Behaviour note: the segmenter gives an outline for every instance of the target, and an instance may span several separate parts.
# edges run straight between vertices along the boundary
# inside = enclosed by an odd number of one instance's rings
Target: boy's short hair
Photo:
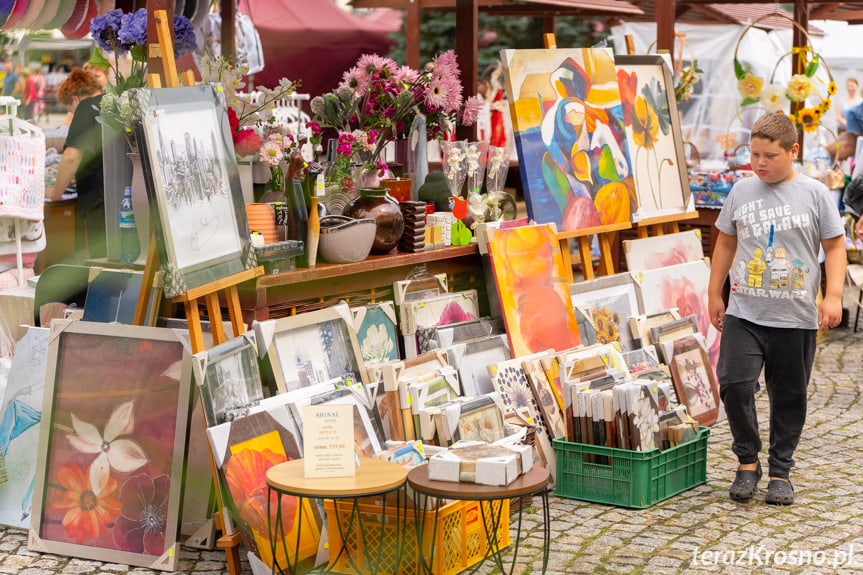
[[[772,142],[778,142],[781,147],[787,151],[791,149],[794,144],[798,142],[798,134],[795,126],[788,116],[779,112],[773,112],[761,116],[754,124],[751,131],[750,138],[760,138],[768,140]]]

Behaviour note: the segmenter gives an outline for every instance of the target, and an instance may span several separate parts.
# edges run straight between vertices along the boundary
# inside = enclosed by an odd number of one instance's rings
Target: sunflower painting
[[[516,144],[529,216],[538,223],[554,223],[563,231],[581,229],[630,221],[631,214],[637,207],[614,61],[608,51],[601,49],[563,49],[559,50],[501,50]]]
[[[668,87],[673,85],[670,72],[663,59],[658,56],[619,56],[615,58],[617,77],[622,105],[622,115],[626,130],[638,208],[633,210],[637,219],[681,213],[686,212],[691,194],[685,164],[685,159],[675,97],[669,97]]]

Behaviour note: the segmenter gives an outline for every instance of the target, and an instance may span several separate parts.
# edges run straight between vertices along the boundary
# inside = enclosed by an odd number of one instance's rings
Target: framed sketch
[[[251,243],[223,92],[210,83],[186,87],[132,91],[132,102],[141,115],[136,131],[145,178],[161,266],[164,273],[164,289],[166,297],[174,297],[194,288],[255,267],[257,263]]]
[[[711,364],[714,370],[718,359],[721,334],[711,324],[707,305],[708,301],[707,295],[710,275],[710,268],[704,260],[640,272],[632,272],[644,314],[650,314],[677,308],[681,317],[693,314],[697,317],[698,331],[704,335]]]
[[[709,357],[703,345],[703,339],[697,335],[675,340],[672,344],[666,344],[673,346],[672,356],[669,365],[671,372],[675,393],[679,402],[686,406],[690,416],[701,425],[708,426],[713,425],[718,419],[720,407],[720,401],[718,385],[709,361]]]
[[[636,203],[630,197],[633,181],[615,62],[610,52],[603,49],[573,48],[569,49],[532,49],[502,50],[500,55],[506,81],[506,87],[528,216],[537,223],[555,223],[562,232],[630,221]]]
[[[26,529],[30,526],[33,492],[39,446],[39,431],[44,392],[49,341],[49,328],[29,327],[23,337],[17,342],[0,408],[0,445],[8,479],[0,485],[0,524]]]
[[[624,241],[623,245],[628,271],[645,271],[682,263],[702,260],[704,256],[700,230],[689,230],[684,232]]]
[[[206,427],[211,427],[237,418],[263,397],[263,393],[253,333],[246,333],[208,350],[196,354],[195,359],[198,363],[196,371],[196,380],[204,409]]]
[[[467,401],[460,406],[460,413],[455,431],[452,438],[454,442],[463,440],[472,441],[483,441],[487,443],[492,443],[501,439],[505,436],[502,412],[494,398],[488,395],[484,395],[475,399]]]
[[[170,571],[177,570],[180,548],[177,542],[183,474],[191,406],[191,357],[172,329],[65,321],[52,323],[40,433],[40,441],[33,497],[33,509],[28,546],[30,550]]]
[[[493,392],[494,388],[486,366],[503,362],[512,358],[508,339],[506,335],[495,335],[483,339],[456,344],[450,347],[446,351],[450,363],[458,372],[463,392],[466,397],[473,397]]]
[[[352,308],[353,322],[364,363],[367,367],[390,361],[399,359],[399,354],[396,327],[397,322],[394,303],[390,302],[381,302],[368,304],[362,307]]]
[[[280,393],[327,382],[362,383],[367,385],[367,374],[353,324],[353,317],[346,303],[324,309],[279,319],[253,323],[259,348],[264,345]]]
[[[270,569],[273,563],[268,527],[276,519],[275,496],[268,501],[266,473],[269,468],[280,463],[302,458],[302,442],[298,425],[285,402],[284,395],[265,399],[246,415],[207,430],[215,464],[218,470],[226,511],[233,525],[239,532],[247,549]],[[280,565],[286,565],[285,554],[289,548],[291,563],[315,556],[324,520],[318,508],[308,500],[289,496],[281,496],[281,513],[285,525],[284,540],[276,543],[276,559]],[[302,504],[302,526],[297,522]]]
[[[691,194],[672,74],[662,57],[657,55],[615,55],[615,64],[627,142],[638,203],[634,216],[639,219],[680,213],[684,213],[690,204]]]
[[[595,335],[595,343],[603,344],[619,342],[626,351],[637,348],[637,344],[632,335],[629,320],[640,313],[634,282],[628,272],[570,284],[569,288],[573,307],[582,313],[591,324],[592,331]]]

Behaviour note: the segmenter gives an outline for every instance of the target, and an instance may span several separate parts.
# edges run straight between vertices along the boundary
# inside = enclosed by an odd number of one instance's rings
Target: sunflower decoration
[[[827,64],[819,54],[815,52],[806,30],[791,18],[783,14],[773,13],[761,17],[747,27],[738,40],[733,59],[735,75],[738,81],[738,90],[742,98],[740,107],[758,106],[768,111],[785,113],[783,109],[787,102],[803,106],[795,113],[787,113],[788,117],[803,131],[812,132],[818,127],[825,112],[830,109],[830,97],[836,94],[837,87]],[[761,20],[774,17],[788,19],[807,38],[807,45],[794,48],[779,58],[773,69],[769,84],[765,85],[765,79],[752,72],[750,68],[739,61],[737,55],[743,36]],[[798,55],[797,71],[785,85],[773,81],[779,65],[788,55]],[[805,106],[806,100],[817,97],[819,103],[809,107]],[[827,83],[822,79],[825,72],[827,77]],[[824,74],[817,74],[823,69]]]

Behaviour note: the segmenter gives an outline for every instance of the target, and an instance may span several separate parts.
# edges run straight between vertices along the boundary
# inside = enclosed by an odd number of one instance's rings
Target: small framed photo
[[[263,392],[253,333],[247,333],[208,350],[196,354],[195,358],[201,369],[195,371],[202,376],[202,380],[197,382],[204,409],[205,421],[207,428],[233,420],[247,412],[248,408],[263,398]]]
[[[255,253],[252,249],[223,91],[211,83],[193,86],[163,89],[140,89],[132,92],[132,104],[140,115],[136,131],[151,211],[166,297],[175,297],[189,290],[257,266]]]
[[[505,436],[502,412],[500,407],[491,395],[485,395],[461,404],[461,410],[455,432],[453,434],[453,442],[464,440],[483,441],[487,443],[492,443],[501,439]]]
[[[618,342],[628,351],[639,347],[630,330],[629,319],[638,315],[640,311],[634,283],[629,273],[623,273],[587,281],[570,284],[570,294],[573,307],[584,317],[579,319],[579,325],[586,321],[590,324],[586,332],[595,334],[593,343],[604,344]]]

